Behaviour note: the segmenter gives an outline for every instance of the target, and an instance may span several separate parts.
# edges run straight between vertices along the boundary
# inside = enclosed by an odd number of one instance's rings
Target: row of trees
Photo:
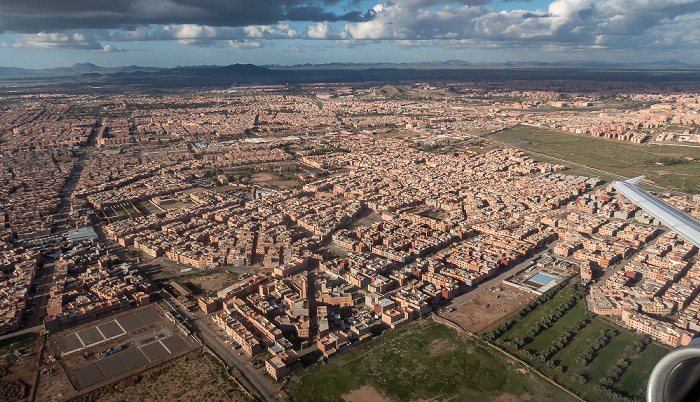
[[[550,358],[569,343],[574,334],[568,331],[560,334],[559,338],[555,339],[547,348],[539,353],[545,360]]]
[[[533,338],[544,330],[549,328],[560,318],[578,303],[579,300],[585,296],[585,290],[581,291],[583,292],[575,291],[568,300],[556,308],[550,313],[541,318],[537,323],[533,325],[525,335],[529,338]]]
[[[511,328],[513,324],[522,318],[545,302],[551,299],[565,286],[562,282],[553,288],[539,296],[517,312],[511,316],[511,319],[500,324],[494,328],[480,335],[481,339],[489,342],[493,341]]]
[[[574,374],[576,375],[572,375],[571,380],[572,383],[578,385],[583,385],[587,383],[587,378],[585,377],[586,376]]]
[[[493,343],[501,347],[508,348],[511,352],[515,352],[523,346],[525,342],[522,338],[513,338],[515,339],[509,341],[501,339],[496,339]]]
[[[578,320],[572,325],[568,331],[561,333],[559,337],[551,342],[547,348],[536,355],[526,350],[521,350],[517,353],[525,359],[538,362],[539,363],[546,363],[549,368],[558,370],[561,374],[565,371],[564,367],[556,365],[550,358],[569,344],[576,333],[578,331],[585,327],[589,323],[585,320]],[[509,342],[505,342],[505,346],[507,347],[511,346],[510,343],[521,346],[525,343],[521,338],[516,338]]]
[[[632,345],[627,346],[625,349],[626,352],[631,355],[637,355],[644,351],[648,345],[652,342],[651,336],[647,334],[640,334]]]
[[[607,387],[599,385],[595,385],[594,388],[595,392],[605,400],[609,401],[630,402],[642,402],[646,399],[639,396],[635,396],[627,397],[618,393],[611,389]]]
[[[583,366],[587,365],[593,359],[595,352],[596,352],[608,343],[610,339],[616,335],[614,330],[609,329],[607,330],[601,330],[599,337],[585,350],[577,357],[575,361],[579,364]]]
[[[616,365],[613,366],[608,369],[607,376],[601,379],[601,384],[608,386],[612,386],[614,382],[616,382],[624,372],[627,367],[629,366],[629,362],[623,358],[618,361]]]
[[[625,396],[618,393],[611,387],[619,379],[628,367],[630,363],[629,359],[622,358],[616,364],[608,369],[606,376],[600,380],[601,385],[595,387],[596,392],[610,400],[621,401],[633,401],[635,402],[644,400],[644,389],[640,390],[640,395],[630,396]],[[639,355],[652,341],[651,335],[645,334],[640,334],[632,345],[626,346],[625,351],[631,356]]]
[[[523,348],[526,344],[545,330],[552,327],[557,321],[580,301],[586,294],[586,286],[579,283],[570,285],[573,290],[571,297],[542,318],[525,332],[526,338],[498,339],[506,332],[520,319],[545,302],[552,299],[564,286],[561,284],[534,300],[511,317],[509,321],[503,323],[493,329],[482,334],[481,338],[509,350],[526,360],[534,363],[545,364],[551,369],[563,374],[568,368],[559,364],[551,358],[568,345],[579,331],[588,325],[594,315],[586,311],[586,319],[577,320],[567,331],[561,333],[559,337],[551,342],[546,349],[536,353]],[[609,368],[605,376],[600,381],[600,385],[592,385],[592,390],[605,400],[627,402],[640,402],[644,399],[641,391],[639,395],[625,395],[618,392],[611,386],[621,378],[630,363],[629,358],[641,354],[651,342],[651,337],[647,335],[639,335],[634,343],[625,348],[627,358],[619,359],[615,365]],[[600,330],[600,335],[575,360],[580,366],[585,366],[595,358],[597,352],[609,343],[612,338],[618,335],[618,331],[612,329]],[[570,378],[571,384],[583,386],[590,380],[587,376],[574,373]]]

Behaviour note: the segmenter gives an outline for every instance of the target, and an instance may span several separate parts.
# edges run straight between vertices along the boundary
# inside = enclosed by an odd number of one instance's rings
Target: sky
[[[453,60],[457,59],[477,63],[516,61],[570,62],[575,61],[646,62],[673,60],[688,63],[700,63],[700,0],[459,0],[396,0],[384,2],[359,0],[1,0],[0,5],[0,67],[43,68],[68,66],[78,63],[91,63],[105,67],[134,65],[164,67],[196,65],[225,65],[239,63],[291,65],[308,63],[353,62],[387,62],[402,63]]]

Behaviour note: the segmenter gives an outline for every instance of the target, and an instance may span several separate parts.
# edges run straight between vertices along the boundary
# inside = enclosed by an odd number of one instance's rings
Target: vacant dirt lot
[[[223,272],[219,272],[186,280],[188,282],[200,286],[203,292],[207,294],[212,294],[237,282],[237,276],[225,271]]]
[[[531,300],[535,298],[534,294],[525,292],[510,286],[501,285],[502,290],[498,292],[487,291],[478,293],[472,300],[466,303],[455,311],[443,315],[462,326],[466,330],[475,333],[482,332],[501,320],[519,309]]]
[[[250,176],[250,177],[252,181],[257,183],[262,182],[266,182],[272,180],[273,178],[271,175],[263,173],[257,173]]]
[[[286,188],[295,187],[299,185],[299,183],[295,180],[274,180],[269,182],[270,186],[271,185],[277,186],[283,189]]]
[[[131,377],[78,398],[77,401],[240,401],[247,400],[234,382],[225,378],[224,368],[208,356],[198,352],[194,352],[136,376]]]
[[[22,399],[30,394],[38,366],[39,362],[39,349],[42,343],[40,339],[35,338],[35,334],[29,334],[8,339],[0,342],[0,401],[13,401]],[[29,357],[22,357],[18,358],[14,353],[16,349],[21,349],[28,353]]]
[[[343,400],[347,402],[367,402],[371,401],[382,402],[387,402],[391,400],[384,397],[374,388],[370,386],[364,386],[360,388],[355,390],[354,390],[349,393],[342,396]]]

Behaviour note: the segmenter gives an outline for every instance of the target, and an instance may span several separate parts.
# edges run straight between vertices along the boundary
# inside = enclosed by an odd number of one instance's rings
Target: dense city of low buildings
[[[106,252],[107,241],[149,261],[161,259],[200,271],[245,268],[250,271],[236,283],[193,301],[185,286],[172,282],[181,307],[201,310],[250,357],[267,351],[266,372],[277,381],[301,367],[299,350],[314,345],[326,358],[371,338],[378,325],[396,328],[417,320],[464,292],[534,257],[533,263],[509,280],[515,287],[538,294],[577,275],[589,286],[588,308],[594,313],[619,319],[620,324],[672,346],[686,345],[700,330],[700,266],[696,248],[598,179],[568,173],[562,164],[535,161],[519,150],[481,147],[477,132],[501,130],[519,124],[558,129],[562,135],[585,135],[632,142],[695,142],[698,132],[671,132],[670,124],[697,124],[698,94],[643,95],[639,92],[617,93],[617,98],[639,102],[636,110],[614,108],[607,90],[536,91],[521,82],[512,88],[454,84],[450,97],[417,99],[381,97],[382,87],[360,88],[351,84],[308,86],[308,94],[261,87],[242,97],[223,92],[182,95],[109,95],[97,100],[85,95],[43,98],[30,104],[12,103],[0,109],[0,208],[0,269],[0,333],[16,330],[33,304],[29,295],[42,264],[51,264],[50,287],[42,320],[45,330],[54,331],[110,313],[149,303],[157,288],[138,266]],[[670,202],[695,217],[700,209],[700,198],[674,197]],[[69,228],[94,226],[107,238],[71,239]]]

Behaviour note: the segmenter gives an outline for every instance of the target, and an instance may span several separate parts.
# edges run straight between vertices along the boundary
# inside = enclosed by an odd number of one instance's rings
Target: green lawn
[[[700,148],[656,145],[641,145],[625,142],[572,134],[550,129],[527,126],[517,126],[511,129],[488,136],[487,138],[495,139],[520,148],[569,161],[627,177],[635,177],[643,174],[658,186],[680,189],[685,176],[685,191],[700,192],[700,165],[697,160],[700,159]],[[679,158],[692,157],[696,160],[689,163],[669,166],[659,166],[654,163],[664,157]]]
[[[154,206],[154,205],[147,201],[145,201],[135,204],[135,205],[139,211],[140,212],[145,215],[149,215],[152,213],[160,211]]]
[[[378,392],[393,400],[482,400],[508,393],[533,400],[556,401],[573,400],[570,396],[540,378],[517,371],[519,364],[511,363],[500,353],[488,347],[481,346],[467,338],[457,336],[456,331],[427,319],[396,330],[387,330],[375,339],[330,359],[327,364],[321,364],[310,367],[297,374],[291,386],[293,401],[306,401],[341,400],[341,396],[364,386],[374,387]]]

